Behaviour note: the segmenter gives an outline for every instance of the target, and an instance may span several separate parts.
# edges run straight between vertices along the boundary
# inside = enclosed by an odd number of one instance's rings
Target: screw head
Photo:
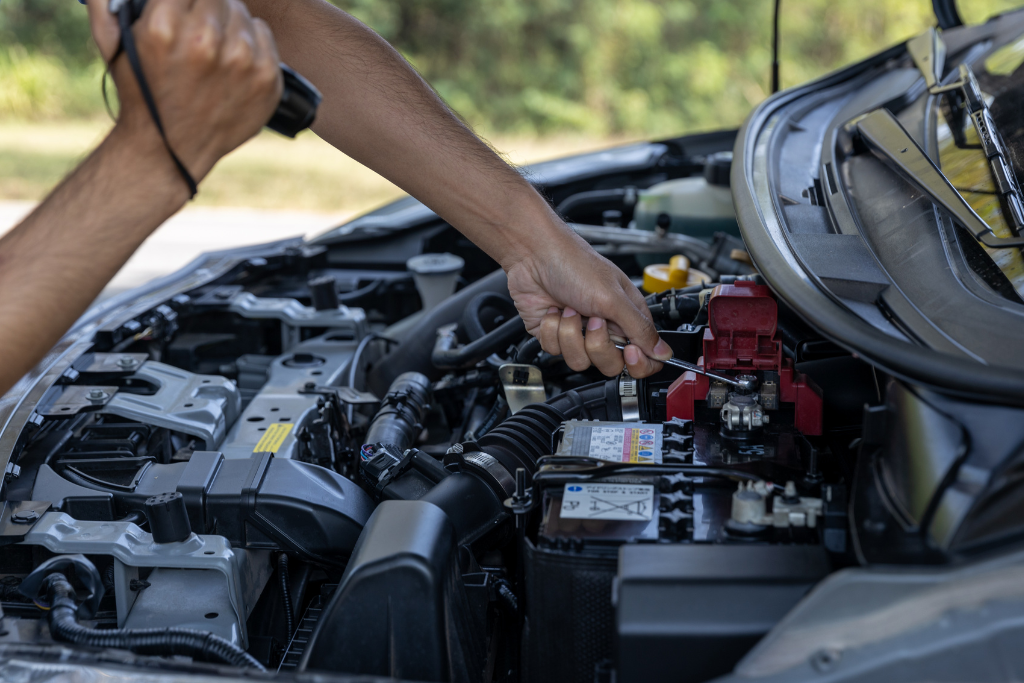
[[[107,392],[97,388],[90,390],[87,394],[87,398],[92,401],[100,401],[105,400],[108,396]]]
[[[28,524],[34,522],[39,518],[39,514],[34,510],[22,510],[12,514],[11,521],[18,524]]]
[[[119,367],[126,368],[130,368],[136,366],[136,361],[133,357],[127,356],[123,356],[119,358],[117,363]]]

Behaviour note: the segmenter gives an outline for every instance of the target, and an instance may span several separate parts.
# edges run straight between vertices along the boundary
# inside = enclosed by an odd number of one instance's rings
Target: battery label
[[[600,422],[570,421],[565,424],[565,433],[557,454],[581,457],[587,457],[614,462],[645,464],[662,463],[662,424]]]
[[[592,519],[634,521],[651,521],[654,514],[654,486],[648,485],[593,483],[565,484],[560,512],[561,517],[567,519]]]

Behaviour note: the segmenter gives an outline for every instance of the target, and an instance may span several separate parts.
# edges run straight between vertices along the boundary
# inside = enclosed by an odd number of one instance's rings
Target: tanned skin
[[[188,190],[160,139],[123,56],[114,63],[112,71],[121,103],[121,113],[110,135],[23,221],[0,240],[0,312],[0,348],[5,349],[0,371],[0,394],[5,392],[40,360],[84,311],[145,238],[188,201]],[[252,19],[239,0],[152,0],[133,29],[142,63],[173,149],[197,181],[204,177],[218,159],[257,133],[271,115],[281,94],[279,60],[270,30],[262,21]],[[107,0],[89,0],[89,12],[94,37],[106,59],[113,55],[120,38],[116,23],[106,9]]]
[[[625,365],[634,377],[646,377],[662,367],[652,359],[671,358],[671,349],[659,338],[640,292],[619,269],[595,252],[562,221],[535,189],[463,124],[396,50],[364,24],[323,0],[245,0],[254,16],[262,17],[272,28],[284,61],[311,80],[325,96],[313,129],[330,144],[392,181],[431,208],[495,259],[508,274],[510,292],[529,332],[539,338],[546,352],[562,355],[572,369],[580,371],[593,364],[607,376],[617,375]],[[634,342],[623,353],[616,349],[609,337],[609,330]]]
[[[277,52],[325,94],[314,130],[331,144],[416,196],[492,256],[508,274],[509,290],[527,328],[550,354],[561,354],[572,369],[580,371],[593,364],[606,375],[617,375],[625,365],[634,377],[650,376],[672,352],[657,334],[642,296],[626,276],[572,232],[535,190],[460,121],[403,58],[371,29],[323,0],[247,0],[254,19],[238,0],[152,0],[132,30],[173,150],[199,182],[219,158],[255,134],[272,113],[281,91]],[[28,218],[0,240],[0,290],[16,294],[0,301],[0,348],[7,350],[0,372],[0,394],[26,373],[76,320],[144,239],[186,202],[188,194],[142,102],[123,55],[111,66],[122,109],[111,135]],[[114,55],[120,33],[103,0],[88,1],[93,34],[105,60]],[[623,353],[612,344],[610,332],[632,340]]]

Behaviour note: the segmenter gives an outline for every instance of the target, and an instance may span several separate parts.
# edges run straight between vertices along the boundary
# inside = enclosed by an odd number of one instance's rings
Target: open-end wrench
[[[673,357],[667,360],[661,362],[706,376],[711,379],[722,382],[740,389],[744,391],[754,391],[756,379],[748,376],[740,376],[736,378],[731,378],[712,372],[707,371],[699,366]],[[616,348],[623,351],[628,342],[617,338],[612,340]]]

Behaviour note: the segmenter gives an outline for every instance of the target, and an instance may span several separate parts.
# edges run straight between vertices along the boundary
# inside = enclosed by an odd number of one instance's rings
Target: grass
[[[200,206],[243,207],[335,213],[361,212],[392,200],[403,193],[396,186],[333,148],[309,131],[292,141],[265,131],[222,160],[202,185],[194,203]],[[0,121],[0,200],[39,200],[102,139],[110,125],[107,121]],[[565,136],[542,139],[494,136],[489,141],[513,163],[521,164],[604,148],[625,142],[619,139]]]

